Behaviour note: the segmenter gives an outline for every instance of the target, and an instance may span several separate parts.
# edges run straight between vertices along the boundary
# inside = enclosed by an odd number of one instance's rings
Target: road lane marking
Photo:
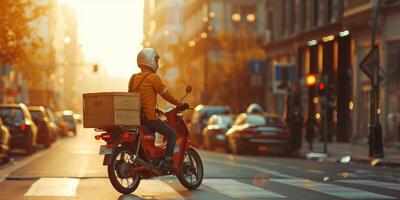
[[[324,172],[323,171],[315,170],[309,169],[311,170],[306,170],[307,172],[320,174],[324,174]]]
[[[400,183],[394,183],[384,182],[369,180],[339,180],[335,182],[337,182],[348,183],[364,185],[376,187],[387,189],[395,190],[400,191]]]
[[[160,180],[142,180],[138,188],[134,193],[136,195],[142,197],[140,198],[149,199],[172,199],[176,200],[179,199],[184,199],[179,192],[178,192],[173,188],[167,184]]]
[[[288,175],[275,171],[260,167],[252,165],[241,164],[232,162],[230,161],[226,161],[211,159],[207,159],[207,161],[215,163],[224,164],[224,165],[229,164],[229,165],[238,167],[245,168],[253,170],[271,175],[272,175],[283,178],[295,178],[295,177]]]
[[[20,161],[16,161],[16,164],[1,170],[0,171],[0,182],[4,181],[12,172],[16,171],[21,168],[44,155],[46,153],[50,150],[53,149],[61,143],[57,141],[52,145],[52,148],[41,150],[41,151],[29,156],[29,157],[21,159]]]
[[[74,197],[76,194],[76,190],[79,183],[79,179],[69,178],[41,178],[33,184],[31,186],[24,196],[55,196],[70,197]]]
[[[249,184],[242,183],[232,179],[205,179],[204,178],[203,183],[204,184],[220,193],[222,193],[233,198],[247,199],[254,198],[266,199],[267,198],[286,198],[288,197],[257,187],[253,186]]]
[[[358,189],[347,187],[330,184],[317,182],[311,180],[305,179],[271,179],[272,182],[275,182],[305,189],[311,190],[329,195],[342,198],[353,199],[396,199],[393,197],[387,196],[379,194]]]
[[[293,166],[287,166],[287,168],[294,169],[299,169],[299,167]]]

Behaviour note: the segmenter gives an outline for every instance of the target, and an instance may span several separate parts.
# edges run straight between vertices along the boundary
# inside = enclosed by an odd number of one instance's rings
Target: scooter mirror
[[[189,84],[186,88],[186,93],[190,93],[192,90],[191,84],[190,86]]]

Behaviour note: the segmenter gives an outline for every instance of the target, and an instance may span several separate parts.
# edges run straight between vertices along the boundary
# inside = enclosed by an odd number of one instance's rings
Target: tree
[[[40,47],[42,39],[35,35],[35,30],[30,25],[30,23],[46,13],[48,6],[35,4],[32,0],[1,0],[0,3],[0,66],[10,65],[17,68],[20,63],[25,62],[28,57],[32,55],[31,52],[33,52]]]

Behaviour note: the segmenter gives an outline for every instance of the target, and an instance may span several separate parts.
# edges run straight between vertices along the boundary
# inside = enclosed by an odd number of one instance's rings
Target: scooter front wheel
[[[130,172],[133,167],[134,167],[134,163],[131,158],[133,154],[132,150],[126,146],[118,146],[112,154],[111,157],[110,165],[107,166],[109,179],[114,188],[119,192],[125,194],[129,194],[135,191],[139,185],[141,180],[140,174],[136,174],[132,176]]]
[[[198,188],[201,184],[203,179],[204,173],[203,164],[200,156],[197,151],[193,148],[189,147],[184,156],[184,159],[181,167],[177,175],[177,177],[182,185],[186,188],[190,190]]]

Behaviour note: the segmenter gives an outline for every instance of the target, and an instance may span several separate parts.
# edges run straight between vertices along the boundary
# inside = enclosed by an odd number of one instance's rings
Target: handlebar
[[[182,104],[177,106],[176,109],[179,111],[177,112],[182,112],[190,108],[190,107],[188,103],[184,103]]]
[[[194,108],[189,106],[189,104],[185,103],[181,105],[179,105],[177,106],[171,109],[171,108],[164,111],[157,108],[156,111],[157,114],[160,115],[164,115],[174,110],[175,110],[179,113],[180,113],[186,110],[194,110]]]

